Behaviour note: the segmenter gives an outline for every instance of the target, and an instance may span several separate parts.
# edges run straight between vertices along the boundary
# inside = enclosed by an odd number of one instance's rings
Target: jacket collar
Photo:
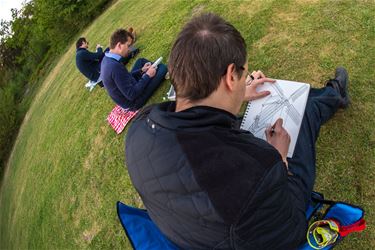
[[[116,61],[120,61],[122,57],[123,56],[114,53],[108,52],[106,52],[105,55],[106,57],[115,59]]]
[[[224,110],[212,107],[206,106],[196,106],[179,112],[175,112],[176,102],[165,102],[154,106],[151,110],[148,118],[157,124],[163,127],[171,129],[180,129],[197,130],[206,129],[212,127],[234,128],[238,127],[239,120],[232,114]]]
[[[88,50],[86,48],[82,48],[80,47],[76,49],[77,52],[81,50]]]

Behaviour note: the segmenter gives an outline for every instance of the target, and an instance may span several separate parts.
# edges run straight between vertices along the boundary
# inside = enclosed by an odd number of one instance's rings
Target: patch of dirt
[[[84,162],[83,167],[83,168],[87,170],[90,169],[93,164],[93,162],[104,146],[104,139],[107,135],[107,131],[109,131],[103,126],[101,126],[100,130],[101,130],[96,136],[89,152]]]
[[[102,198],[95,184],[90,183],[85,190],[78,194],[71,194],[77,196],[78,206],[76,206],[74,211],[72,211],[72,215],[73,223],[74,227],[79,228],[82,226],[81,223],[83,221],[95,221],[95,223],[100,223],[101,219],[96,217],[98,216],[97,211],[99,211],[102,206]],[[88,232],[92,232],[94,230],[88,230]],[[94,205],[97,209],[93,209]],[[81,238],[75,239],[79,241]],[[90,234],[85,234],[88,235]]]
[[[320,2],[320,0],[295,0],[296,3],[305,4],[315,4]]]
[[[196,16],[200,14],[204,11],[205,7],[205,5],[201,4],[200,4],[196,6],[192,9],[191,14],[192,16]]]
[[[100,232],[100,228],[95,220],[94,223],[91,227],[90,229],[85,230],[82,234],[82,238],[84,242],[89,243],[90,243],[95,236]]]
[[[282,20],[284,22],[294,22],[298,21],[298,20],[300,16],[300,14],[296,12],[282,12],[277,14],[277,18]]]
[[[245,1],[238,6],[238,11],[240,15],[245,15],[249,17],[250,17],[254,16],[257,12],[262,11],[266,11],[268,4],[273,2],[273,0],[254,0],[252,1]]]

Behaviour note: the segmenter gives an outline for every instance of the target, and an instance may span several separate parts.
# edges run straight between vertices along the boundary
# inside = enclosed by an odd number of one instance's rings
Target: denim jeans
[[[312,191],[314,186],[316,175],[316,152],[315,144],[319,134],[320,127],[332,117],[338,109],[339,105],[340,96],[337,91],[330,87],[326,87],[321,89],[311,89],[309,95],[304,116],[296,145],[293,157],[288,159],[288,164],[290,172],[299,177],[302,181],[302,187],[299,187],[303,194],[305,200],[305,204],[309,203]]]
[[[134,110],[138,109],[145,105],[147,101],[152,95],[154,92],[160,85],[164,79],[165,76],[167,72],[167,66],[163,64],[159,64],[155,75],[147,85],[145,89],[143,91],[141,95],[134,100],[134,103],[131,109]],[[131,71],[136,70],[140,70],[147,62],[151,62],[146,59],[142,58],[139,58],[135,63]]]

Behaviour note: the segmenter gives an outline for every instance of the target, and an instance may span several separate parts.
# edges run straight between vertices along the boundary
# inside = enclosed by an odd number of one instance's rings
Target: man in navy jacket
[[[91,81],[95,82],[99,79],[100,73],[100,67],[101,59],[102,59],[104,55],[102,47],[99,45],[96,46],[96,53],[88,51],[89,43],[84,37],[82,37],[77,40],[76,45],[77,50],[76,51],[76,65],[80,72],[85,76]]]
[[[256,87],[265,82],[273,82],[260,71],[252,72],[253,81],[249,85],[246,44],[240,33],[229,23],[214,14],[204,14],[193,19],[185,25],[173,45],[169,60],[169,71],[176,94],[176,102],[167,102],[148,107],[139,113],[129,129],[126,140],[126,163],[132,181],[151,217],[161,231],[172,241],[182,249],[295,249],[306,240],[307,223],[305,213],[315,181],[315,144],[321,125],[331,118],[338,108],[346,108],[350,102],[347,93],[348,77],[344,68],[337,68],[335,79],[329,80],[325,88],[311,89],[293,158],[287,158],[290,139],[281,119],[266,130],[267,141],[255,137],[250,132],[239,129],[238,113],[243,102],[267,96],[270,92],[257,92]]]
[[[122,28],[113,33],[110,39],[110,51],[106,53],[101,64],[101,77],[105,87],[109,95],[115,103],[125,109],[135,110],[141,108],[146,102],[152,94],[162,82],[167,72],[167,67],[160,63],[157,68],[151,67],[151,62],[143,58],[137,60],[129,73],[120,60],[129,54],[129,48],[133,40],[132,34]]]

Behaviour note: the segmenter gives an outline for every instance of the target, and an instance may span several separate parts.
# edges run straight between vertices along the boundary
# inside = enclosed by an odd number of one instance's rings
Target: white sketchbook
[[[266,140],[265,129],[273,125],[278,118],[283,118],[283,126],[287,131],[291,138],[291,140],[287,156],[292,158],[304,114],[310,87],[310,85],[306,83],[297,82],[282,80],[276,80],[276,83],[265,83],[257,88],[257,91],[262,91],[267,90],[271,92],[269,96],[253,101],[249,102],[241,125],[241,129],[247,130],[254,134],[257,137]]]

